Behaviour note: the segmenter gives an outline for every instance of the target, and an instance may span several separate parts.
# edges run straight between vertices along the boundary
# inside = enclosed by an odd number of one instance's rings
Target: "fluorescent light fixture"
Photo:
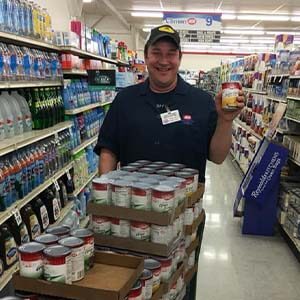
[[[236,20],[237,18],[238,17],[234,14],[222,14],[221,19],[224,20]]]
[[[94,0],[83,0],[83,3],[90,3]]]
[[[162,24],[144,24],[143,26],[145,27],[152,28],[156,27]]]
[[[143,28],[143,31],[146,32],[150,32],[151,30],[151,28]]]
[[[159,18],[163,18],[163,14],[162,12],[144,11],[134,11],[136,12],[131,12],[131,16],[136,17],[146,17]]]
[[[274,44],[275,42],[275,40],[257,40],[253,39],[255,40],[250,40],[250,44]]]
[[[290,17],[289,16],[279,15],[262,15],[264,14],[258,15],[254,15],[255,14],[251,15],[238,15],[237,18],[239,20],[259,21],[289,21],[290,19]]]
[[[249,39],[225,39],[221,38],[220,42],[225,44],[228,43],[249,43]]]
[[[249,35],[264,35],[265,32],[260,30],[230,30],[226,29],[222,31],[223,33],[228,34],[237,34],[242,35],[240,34]]]
[[[282,31],[267,31],[266,34],[269,35],[278,35],[283,34],[294,35],[298,35],[299,37],[300,33],[298,30],[298,32],[294,31],[295,32],[290,31],[292,32]]]
[[[291,17],[291,21],[294,22],[300,22],[300,16],[293,16],[295,17]]]

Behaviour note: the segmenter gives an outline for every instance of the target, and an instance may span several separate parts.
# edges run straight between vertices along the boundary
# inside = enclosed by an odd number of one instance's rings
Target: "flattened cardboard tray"
[[[144,241],[136,240],[129,238],[116,237],[112,236],[107,236],[98,234],[94,234],[95,241],[95,245],[105,247],[109,247],[143,253],[151,255],[163,256],[165,257],[169,256],[177,245],[180,239],[179,237],[175,239],[167,245],[155,243]]]
[[[197,272],[198,268],[198,263],[197,263],[189,270],[188,270],[184,277],[184,280],[187,285],[192,279],[195,273]]]
[[[184,268],[185,264],[183,262],[177,269],[173,275],[171,277],[168,282],[163,283],[164,289],[164,293],[168,293],[171,289],[175,282],[177,282],[177,281],[181,274],[183,274],[184,270]]]
[[[144,260],[141,258],[102,252],[96,252],[94,263],[94,267],[86,274],[84,279],[71,285],[22,277],[16,273],[13,277],[13,285],[16,290],[63,298],[82,300],[123,300],[142,273],[144,266]]]
[[[199,243],[199,238],[197,237],[191,244],[187,249],[186,247],[186,252],[187,256],[190,256],[195,249],[199,246],[200,242]]]
[[[161,213],[152,211],[148,211],[138,210],[130,208],[120,207],[109,205],[96,204],[91,202],[88,205],[87,210],[88,214],[109,217],[137,221],[165,226],[172,224],[179,215],[184,212],[185,208],[185,201],[179,205],[172,213]]]
[[[204,222],[205,218],[205,212],[203,208],[198,218],[195,220],[194,221],[192,225],[186,225],[185,228],[185,235],[192,235],[197,229],[200,225],[200,224]]]
[[[203,197],[205,186],[203,183],[199,183],[197,191],[192,194],[191,196],[187,197],[186,202],[186,207],[191,207],[198,201]]]

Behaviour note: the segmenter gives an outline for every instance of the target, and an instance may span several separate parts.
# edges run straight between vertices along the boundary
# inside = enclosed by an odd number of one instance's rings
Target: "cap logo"
[[[162,26],[161,28],[160,26],[158,30],[164,32],[171,33],[175,33],[175,31],[171,28],[167,26]]]

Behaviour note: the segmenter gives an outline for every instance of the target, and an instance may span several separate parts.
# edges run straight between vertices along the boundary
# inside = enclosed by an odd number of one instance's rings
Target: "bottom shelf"
[[[3,273],[3,274],[0,278],[0,291],[11,281],[13,274],[19,270],[19,264],[18,262],[13,265],[13,266]]]
[[[281,224],[278,224],[279,230],[279,231],[283,237],[294,254],[300,263],[300,240],[298,240],[291,235]]]
[[[230,154],[231,154],[233,158],[232,162],[235,163],[233,164],[237,166],[239,170],[242,174],[243,175],[244,175],[248,172],[242,168],[242,167],[236,159],[234,153],[232,149],[230,149]]]

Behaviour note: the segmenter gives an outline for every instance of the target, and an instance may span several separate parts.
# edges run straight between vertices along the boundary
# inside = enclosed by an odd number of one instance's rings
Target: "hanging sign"
[[[169,12],[164,12],[163,19],[164,23],[168,24],[175,28],[179,32],[180,36],[182,42],[188,42],[203,43],[208,42],[215,43],[220,42],[221,30],[221,13],[191,13]]]

